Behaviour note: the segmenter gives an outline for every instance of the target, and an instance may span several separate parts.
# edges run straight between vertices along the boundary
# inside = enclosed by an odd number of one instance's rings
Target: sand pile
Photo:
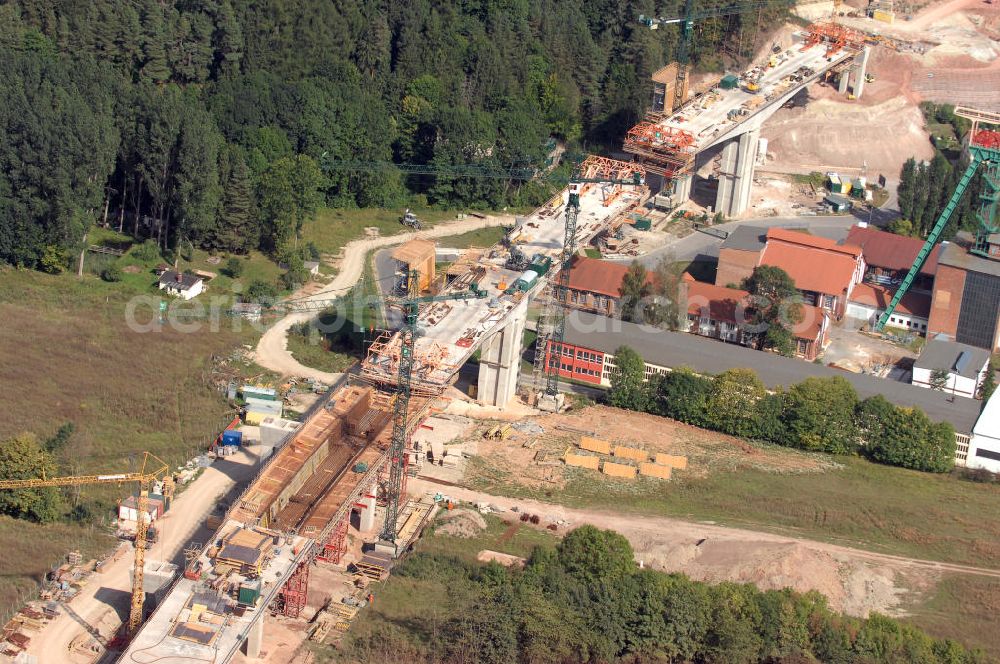
[[[474,537],[487,528],[487,524],[483,516],[479,513],[470,509],[459,509],[444,513],[439,519],[439,524],[435,530],[436,533],[463,538],[470,538]]]

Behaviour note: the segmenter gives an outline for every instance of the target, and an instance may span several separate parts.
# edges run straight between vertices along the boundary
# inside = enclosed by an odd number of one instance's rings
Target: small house
[[[988,369],[990,354],[987,350],[940,338],[928,340],[920,356],[914,363],[911,383],[921,387],[938,389],[947,394],[975,398]],[[940,383],[936,385],[931,376],[937,371]]]
[[[314,277],[319,276],[320,272],[319,273],[320,261],[304,261],[303,265],[305,269],[310,275]]]
[[[196,275],[177,272],[173,270],[165,270],[159,277],[159,289],[164,291],[168,294],[185,300],[189,300],[204,292],[204,280],[200,277]]]

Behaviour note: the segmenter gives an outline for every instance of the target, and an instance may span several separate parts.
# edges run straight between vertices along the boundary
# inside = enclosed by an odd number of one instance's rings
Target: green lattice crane
[[[947,204],[937,220],[909,270],[887,307],[874,326],[875,331],[881,331],[913,283],[952,217],[970,183],[981,166],[985,168],[984,189],[980,197],[980,205],[977,214],[979,226],[972,252],[988,258],[989,237],[1000,232],[1000,222],[997,217],[998,198],[1000,194],[1000,132],[988,129],[979,129],[979,124],[1000,125],[1000,114],[986,112],[964,107],[955,107],[955,115],[972,120],[968,149],[970,161]]]
[[[393,404],[392,434],[389,455],[390,474],[388,489],[386,518],[381,537],[386,542],[395,542],[403,474],[405,470],[405,456],[407,436],[407,420],[410,397],[415,345],[417,336],[417,320],[421,304],[445,301],[487,298],[487,292],[479,288],[477,284],[471,284],[468,290],[432,296],[418,296],[415,291],[420,277],[415,269],[408,272],[408,297],[400,301],[404,311],[403,325],[400,331],[400,353],[397,374],[396,394]]]

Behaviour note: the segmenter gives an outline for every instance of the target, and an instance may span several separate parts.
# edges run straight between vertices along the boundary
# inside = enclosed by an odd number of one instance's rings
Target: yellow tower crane
[[[141,624],[144,598],[143,585],[144,558],[148,525],[146,518],[149,490],[154,482],[164,477],[169,468],[167,464],[151,453],[145,452],[141,468],[136,472],[113,474],[8,480],[0,480],[0,489],[7,489],[11,490],[50,487],[77,486],[95,484],[119,484],[136,482],[140,485],[137,503],[134,570],[129,618],[127,628],[127,635],[132,636]]]

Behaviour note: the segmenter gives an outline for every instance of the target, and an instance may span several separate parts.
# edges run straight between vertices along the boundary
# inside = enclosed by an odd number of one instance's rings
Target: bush
[[[227,260],[224,268],[227,275],[234,279],[240,277],[243,271],[243,261],[237,258],[233,257]]]
[[[254,280],[248,286],[246,290],[240,297],[241,301],[246,302],[255,302],[266,303],[273,302],[278,297],[278,290],[274,285],[262,280]]]
[[[308,256],[309,260],[318,261],[321,259],[321,253],[319,249],[314,242],[310,241],[305,244],[305,255]]]
[[[160,257],[160,252],[157,244],[154,240],[150,239],[139,245],[132,251],[132,255],[137,259],[144,262],[154,261]]]
[[[103,270],[100,275],[103,280],[107,282],[121,282],[123,275],[121,268],[116,264],[112,264]]]

